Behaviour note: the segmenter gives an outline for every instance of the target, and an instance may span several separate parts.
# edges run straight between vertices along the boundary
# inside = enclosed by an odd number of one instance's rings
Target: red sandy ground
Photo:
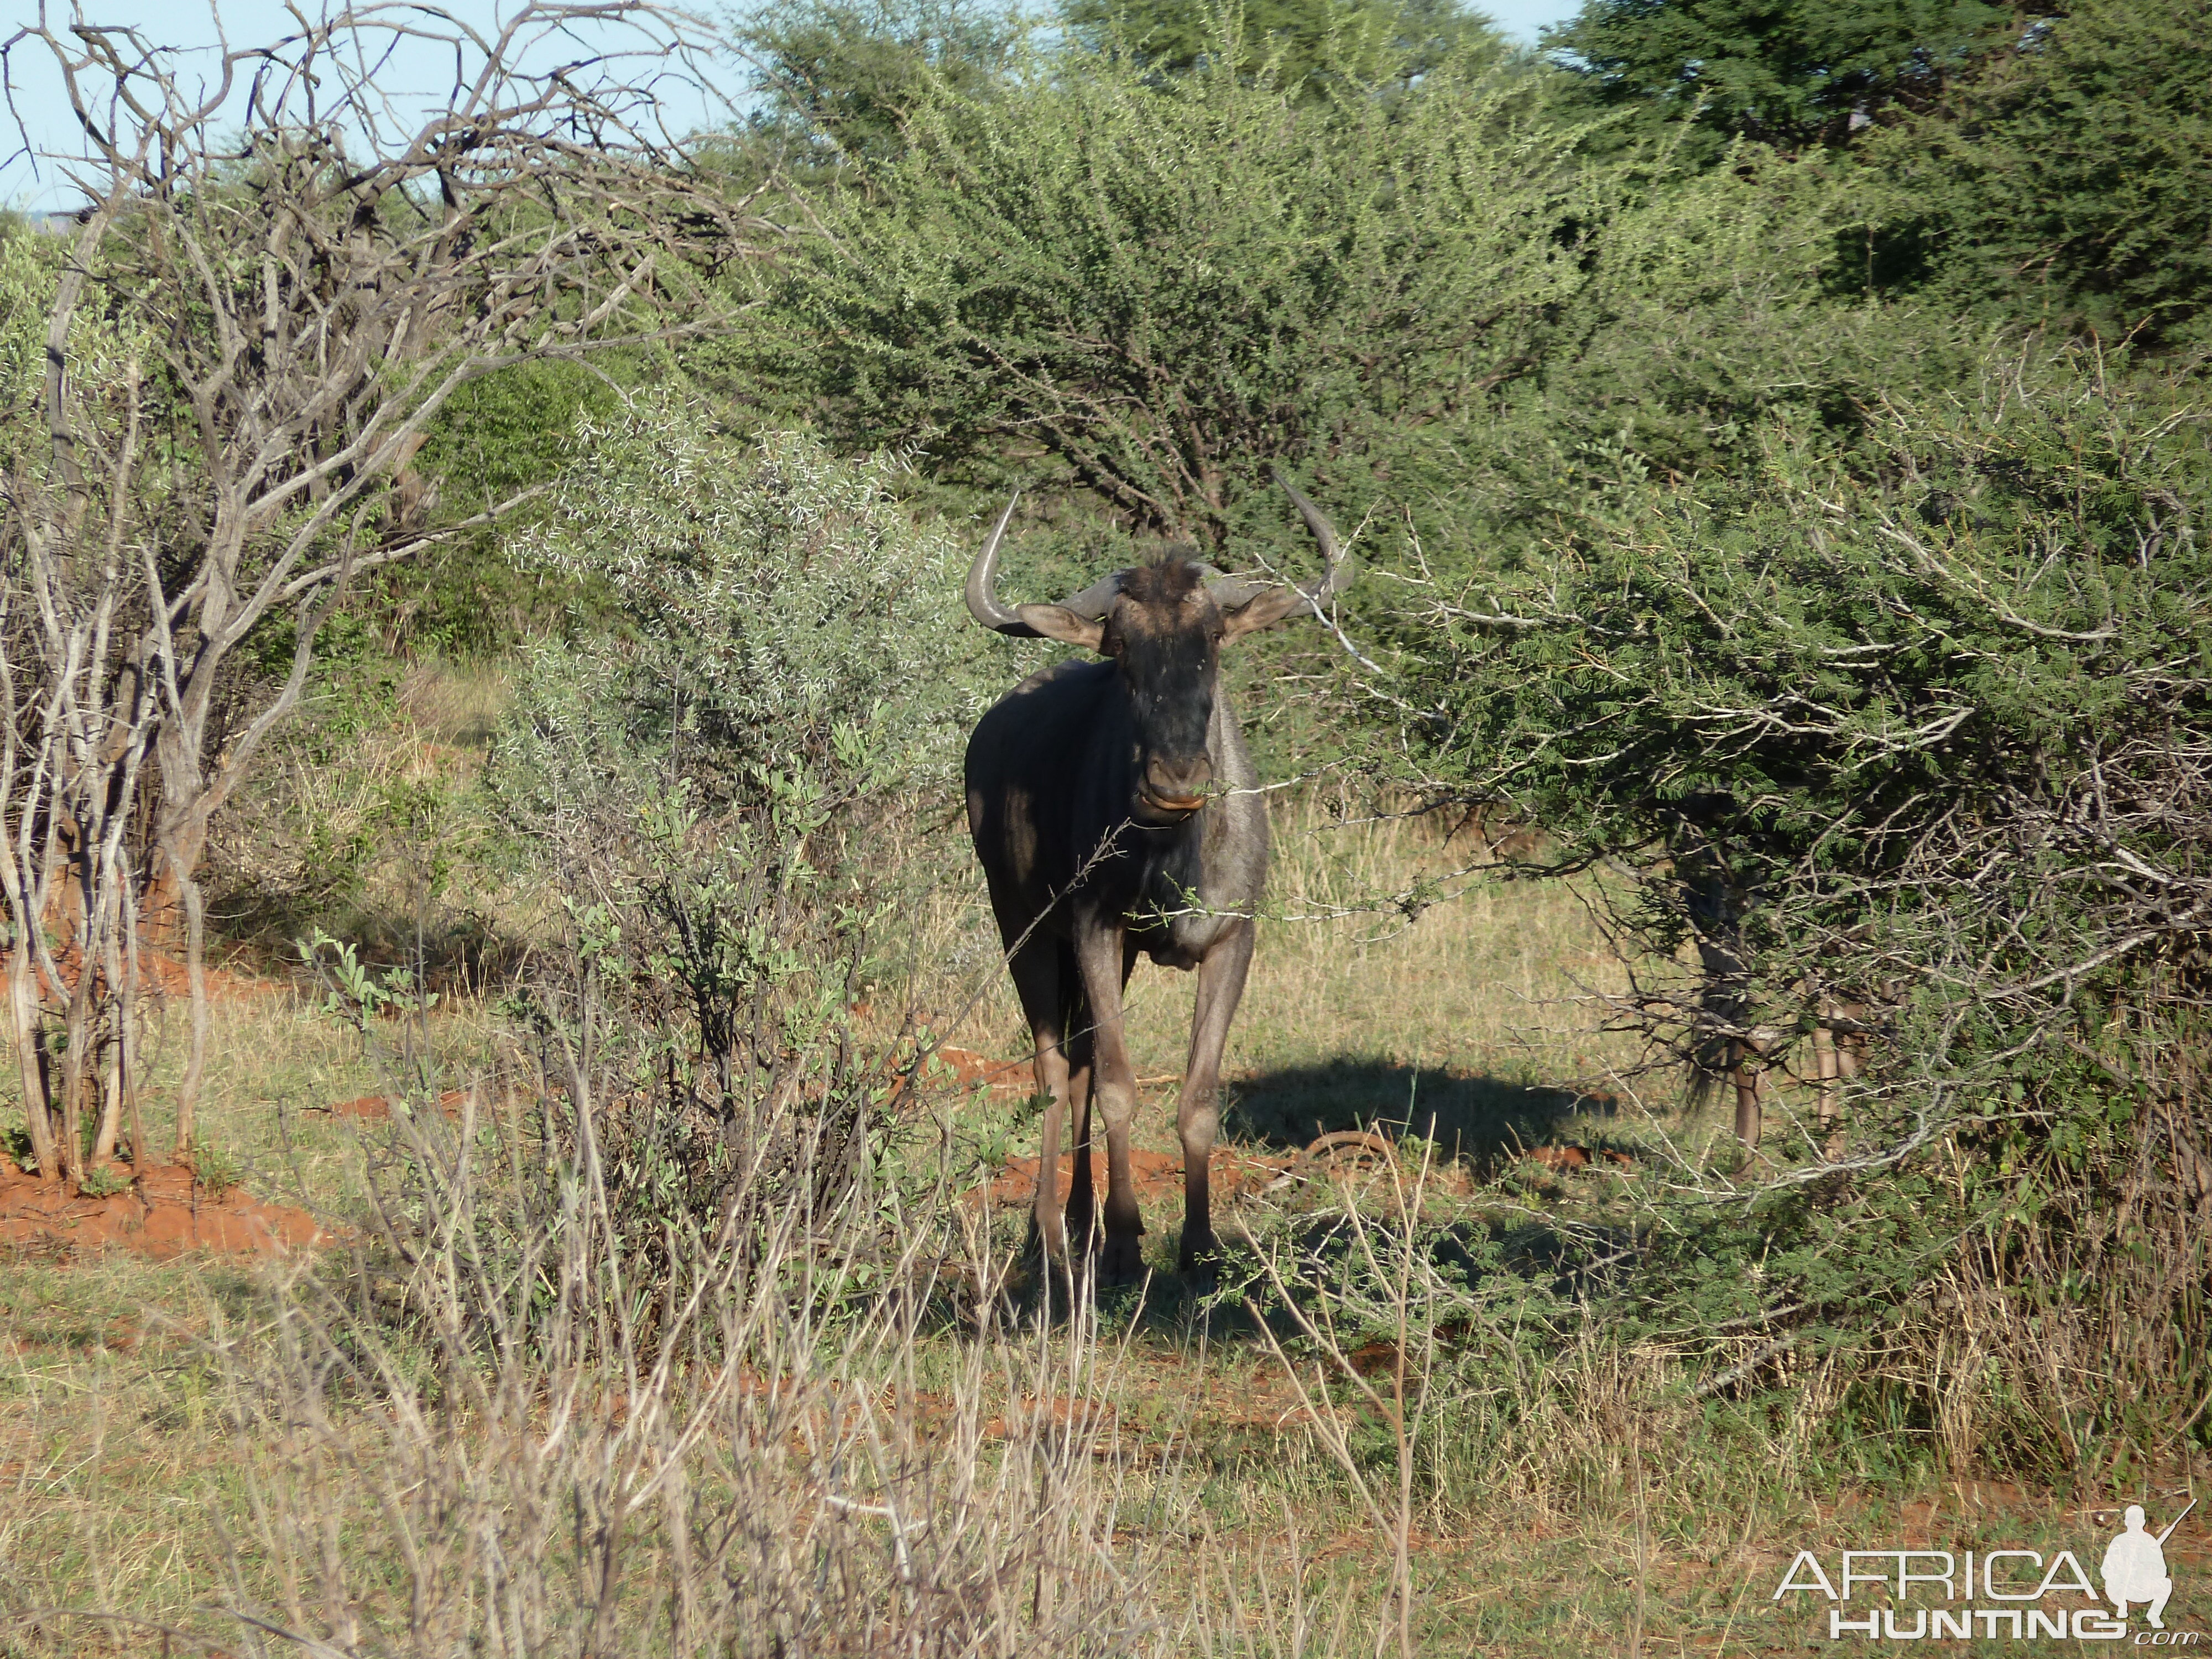
[[[392,1102],[388,1097],[371,1095],[336,1103],[326,1109],[334,1115],[367,1121],[387,1120],[391,1115]],[[467,1097],[466,1090],[451,1090],[441,1095],[438,1103],[439,1111],[448,1119],[459,1116]]]
[[[1212,1190],[1218,1200],[1225,1200],[1246,1190],[1257,1191],[1291,1169],[1298,1160],[1292,1157],[1260,1157],[1228,1147],[1215,1147],[1210,1163]],[[1140,1204],[1181,1196],[1183,1184],[1182,1155],[1133,1147],[1130,1155],[1132,1181]],[[1012,1157],[980,1195],[994,1206],[1027,1207],[1036,1192],[1039,1160],[1033,1157]],[[1106,1170],[1103,1147],[1091,1148],[1094,1190],[1103,1197],[1106,1185]],[[1073,1153],[1060,1158],[1058,1190],[1068,1192],[1074,1169]]]
[[[994,1091],[1018,1092],[1025,1095],[1034,1087],[1034,1069],[1029,1062],[1018,1060],[992,1060],[973,1050],[949,1045],[939,1048],[935,1057],[953,1070],[956,1082],[965,1085],[987,1083]]]
[[[0,1156],[0,1253],[65,1256],[117,1248],[161,1260],[194,1250],[264,1255],[330,1243],[329,1237],[307,1212],[289,1206],[259,1203],[236,1188],[216,1198],[197,1185],[191,1169],[181,1164],[151,1169],[121,1192],[103,1198],[71,1194],[59,1182],[42,1182]],[[181,1000],[190,994],[185,966],[157,952],[146,951],[140,963],[141,994]],[[221,1000],[275,994],[283,987],[210,965],[204,970],[210,1000]],[[72,945],[58,953],[56,962],[66,985],[73,987],[82,966],[81,952]]]
[[[163,1260],[192,1250],[269,1256],[331,1243],[331,1236],[303,1210],[256,1201],[239,1188],[213,1198],[196,1184],[191,1170],[179,1164],[149,1170],[125,1191],[103,1198],[72,1194],[59,1182],[43,1182],[0,1158],[0,1252],[42,1255],[91,1254],[114,1248]]]
[[[139,971],[140,994],[178,1000],[188,999],[190,991],[189,971],[185,964],[157,951],[143,951],[141,955]],[[210,963],[204,965],[204,982],[211,1002],[273,994],[283,988],[280,983],[259,979]],[[41,971],[40,984],[48,994],[65,996],[75,988],[82,964],[82,950],[71,942],[58,951],[54,959],[64,985],[58,994]]]

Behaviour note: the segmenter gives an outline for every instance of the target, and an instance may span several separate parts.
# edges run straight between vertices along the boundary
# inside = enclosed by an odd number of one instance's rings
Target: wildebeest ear
[[[1306,596],[1293,586],[1269,589],[1241,605],[1224,612],[1224,637],[1231,639],[1271,627],[1308,605]]]
[[[1096,652],[1101,649],[1104,631],[1103,619],[1088,619],[1058,604],[1024,604],[1016,607],[1018,616],[1040,635]]]

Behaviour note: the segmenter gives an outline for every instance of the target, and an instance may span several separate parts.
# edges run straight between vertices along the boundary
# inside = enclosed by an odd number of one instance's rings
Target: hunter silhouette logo
[[[2126,1620],[2130,1603],[2147,1603],[2147,1620],[2154,1629],[2164,1630],[2162,1614],[2174,1587],[2163,1557],[2163,1545],[2197,1503],[2195,1499],[2155,1538],[2146,1532],[2145,1510],[2139,1505],[2129,1505],[2124,1515],[2124,1531],[2114,1537],[2104,1555],[2101,1575],[2116,1619]]]

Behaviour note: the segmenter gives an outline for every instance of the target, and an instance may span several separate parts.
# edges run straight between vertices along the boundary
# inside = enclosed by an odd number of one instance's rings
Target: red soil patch
[[[1262,1189],[1295,1168],[1297,1158],[1258,1157],[1231,1147],[1216,1146],[1210,1160],[1211,1188],[1217,1200]],[[1182,1159],[1179,1154],[1133,1148],[1130,1156],[1133,1182],[1139,1203],[1181,1196],[1183,1185]],[[1035,1157],[1012,1157],[992,1182],[969,1194],[970,1201],[986,1200],[994,1207],[1025,1207],[1031,1202],[1036,1188],[1039,1159]],[[1103,1199],[1108,1183],[1104,1147],[1095,1145],[1091,1150],[1093,1190]],[[1073,1153],[1060,1156],[1058,1169],[1058,1191],[1064,1195],[1069,1191],[1075,1169]]]
[[[1034,1087],[1034,1070],[1027,1061],[993,1060],[971,1049],[947,1045],[938,1049],[935,1057],[954,1070],[955,1080],[962,1085],[987,1084],[994,1092],[1002,1091],[1027,1095]]]
[[[1579,1146],[1547,1146],[1531,1149],[1523,1154],[1525,1159],[1556,1171],[1567,1172],[1580,1170],[1594,1164],[1610,1164],[1624,1169],[1634,1169],[1635,1159],[1628,1154],[1609,1149],[1591,1150]]]
[[[289,1206],[261,1203],[235,1188],[216,1198],[197,1187],[191,1170],[180,1165],[150,1170],[124,1191],[106,1197],[72,1194],[59,1182],[46,1183],[0,1158],[0,1249],[35,1254],[80,1254],[116,1248],[163,1260],[193,1249],[269,1256],[330,1243],[330,1237],[307,1213]]]
[[[190,975],[186,965],[158,952],[142,949],[139,967],[139,994],[180,1001],[190,996]],[[270,994],[280,988],[276,984],[241,975],[212,964],[204,964],[204,979],[210,1001],[222,1001]],[[54,959],[64,984],[58,992],[40,973],[41,986],[47,994],[66,999],[74,990],[82,968],[82,947],[71,942],[57,952]]]
[[[388,1119],[392,1114],[392,1099],[383,1096],[365,1096],[324,1108],[334,1115],[370,1121]],[[437,1103],[439,1111],[448,1119],[459,1117],[468,1096],[466,1090],[453,1090],[441,1094]]]

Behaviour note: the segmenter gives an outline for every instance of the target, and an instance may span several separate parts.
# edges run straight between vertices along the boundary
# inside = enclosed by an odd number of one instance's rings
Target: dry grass
[[[512,964],[514,947],[538,936],[546,924],[541,894],[520,881],[477,788],[510,691],[505,673],[495,666],[425,660],[372,690],[358,688],[306,708],[306,717],[265,748],[247,790],[254,809],[219,816],[208,853],[212,912],[223,935],[265,970],[295,963],[294,941],[319,926],[358,942],[379,962],[398,962],[427,952],[439,983],[481,992],[495,985]]]
[[[779,1546],[788,1596],[828,1551],[855,1603],[888,1618],[908,1591],[884,1571],[886,1519],[828,1504],[827,1468],[868,1503],[913,1487],[951,1577],[1001,1605],[935,1610],[921,1620],[948,1651],[1364,1651],[1388,1609],[1372,1579],[1371,1517],[1344,1481],[1265,1348],[1184,1317],[994,1325],[987,1340],[916,1320],[922,1301],[894,1301],[772,1355],[753,1350],[744,1388],[672,1376],[655,1445],[717,1449],[683,1478]],[[0,1528],[6,1607],[118,1610],[245,1649],[263,1639],[215,1608],[240,1607],[330,1639],[382,1630],[398,1650],[431,1650],[408,1633],[414,1585],[378,1482],[383,1471],[406,1469],[404,1518],[469,1468],[511,1466],[553,1382],[507,1354],[512,1406],[488,1395],[461,1422],[439,1414],[435,1354],[408,1349],[323,1281],[216,1265],[161,1267],[106,1259],[0,1267],[15,1360],[0,1400],[0,1462],[15,1499]],[[1504,884],[1388,931],[1371,915],[1270,921],[1234,1062],[1247,1090],[1331,1057],[1331,1030],[1363,1032],[1364,1063],[1443,1089],[1454,1076],[1571,1079],[1579,1066],[1571,995],[1597,943],[1570,894],[1533,884]],[[362,1218],[361,1129],[318,1109],[391,1087],[397,1070],[445,1084],[484,1066],[498,1035],[480,1002],[453,997],[419,1026],[390,1022],[365,1041],[302,983],[218,1003],[206,1131],[261,1191]],[[1406,823],[1329,830],[1318,807],[1280,835],[1285,905],[1347,902],[1410,884],[1434,835]],[[585,1364],[569,1382],[605,1407],[538,1492],[466,1498],[507,1516],[604,1500],[624,1413],[635,1413],[628,1357],[611,1371]],[[622,1624],[650,1623],[656,1651],[675,1641],[665,1596],[677,1547],[659,1510],[625,1559]],[[536,1620],[577,1616],[583,1547],[556,1528],[535,1538]],[[1180,1065],[1182,988],[1148,969],[1134,988],[1147,1069]],[[915,1220],[908,1277],[967,1252],[1005,1250],[1010,1235],[967,1226],[957,1212]],[[494,1609],[457,1533],[431,1575],[450,1636]],[[1415,1529],[1411,1570],[1440,1584],[1467,1570],[1468,1522],[1438,1510]],[[1012,1014],[994,954],[967,963],[977,1030]],[[1423,1639],[1456,1643],[1477,1604],[1442,1592],[1421,1596]],[[33,1648],[73,1650],[100,1626],[52,1618],[14,1626]],[[331,1395],[328,1356],[343,1352],[375,1385]],[[949,933],[974,920],[973,905],[940,896],[931,921]],[[344,1538],[343,1591],[331,1588],[325,1528]],[[725,1607],[717,1618],[777,1623],[786,1613]],[[789,1398],[755,1385],[775,1376],[805,1380]],[[963,1283],[989,1277],[988,1260],[966,1262]]]
[[[1340,801],[1278,800],[1276,900],[1231,1049],[1231,1135],[1275,1143],[1366,1119],[1428,1131],[1446,1158],[1410,1209],[1387,1186],[1310,1186],[1237,1212],[1275,1319],[1203,1312],[1172,1283],[1057,1321],[990,1297],[1020,1239],[950,1198],[966,1174],[948,1163],[931,1201],[879,1194],[830,1226],[896,1242],[872,1291],[811,1281],[840,1252],[783,1242],[738,1273],[727,1240],[696,1240],[678,1257],[699,1303],[624,1333],[612,1282],[625,1272],[581,1164],[540,1184],[503,1119],[465,1179],[445,1146],[411,1213],[447,1240],[406,1271],[362,1255],[264,1267],[100,1259],[0,1262],[0,1654],[170,1651],[402,1653],[697,1652],[1229,1655],[1729,1653],[1826,1635],[1768,1595],[1796,1549],[1902,1544],[2101,1547],[2081,1510],[2016,1487],[1843,1495],[1807,1457],[1838,1391],[1808,1370],[1783,1419],[1721,1410],[1670,1347],[1476,1311],[1401,1249],[1409,1213],[1431,1234],[1533,1204],[1600,1214],[1618,1182],[1480,1183],[1515,1140],[1623,1144],[1686,1127],[1667,1111],[1648,1118],[1609,1079],[1636,1057],[1599,1032],[1592,993],[1619,989],[1620,972],[1576,885],[1479,869],[1413,918],[1386,902],[1469,861],[1425,820],[1346,823]],[[491,1065],[502,1033],[482,996],[449,995],[427,1020],[355,1032],[303,985],[221,1001],[204,1121],[258,1191],[366,1220],[365,1128],[319,1109],[361,1094],[450,1088]],[[901,918],[919,975],[880,1000],[927,1006],[968,1047],[1012,1055],[1024,1042],[963,839],[950,828],[896,849],[921,884]],[[1131,987],[1139,1068],[1157,1078],[1181,1069],[1189,981],[1145,965]],[[418,744],[480,744],[498,688],[430,677],[405,692]],[[1301,1334],[1284,1313],[1310,1280],[1315,1226],[1370,1228],[1329,1282],[1340,1325]],[[472,1255],[464,1242],[528,1190],[542,1206],[501,1235],[534,1266]],[[2203,1553],[2178,1539],[2176,1628],[2203,1625]],[[972,1097],[923,1103],[979,1134],[1008,1133],[1005,1106]],[[1169,1148],[1172,1083],[1149,1089],[1142,1134]],[[557,1293],[520,1304],[512,1288],[533,1276]]]
[[[1810,1616],[1768,1599],[1795,1549],[1901,1544],[2088,1547],[2087,1518],[2051,1496],[1986,1486],[1833,1502],[1787,1465],[1791,1427],[1718,1446],[1663,1350],[1629,1348],[1584,1329],[1490,1397],[1469,1399],[1430,1310],[1401,1307],[1412,1361],[1406,1382],[1355,1358],[1348,1340],[1285,1356],[1249,1327],[1151,1319],[1127,1307],[1043,1324],[919,1297],[831,1297],[831,1318],[792,1318],[801,1302],[746,1292],[710,1244],[689,1260],[716,1338],[702,1368],[679,1327],[605,1343],[607,1259],[573,1223],[540,1237],[554,1280],[582,1287],[514,1337],[484,1341],[469,1315],[494,1298],[465,1260],[435,1255],[413,1279],[416,1317],[398,1327],[355,1291],[344,1261],[246,1273],[106,1261],[0,1269],[0,1315],[15,1347],[0,1388],[0,1653],[100,1651],[110,1626],[30,1609],[105,1610],[193,1632],[233,1653],[300,1650],[236,1620],[237,1609],[347,1652],[461,1652],[496,1619],[525,1635],[486,1651],[763,1651],[775,1635],[811,1653],[1354,1655],[1397,1648],[1392,1538],[1405,1539],[1408,1649],[1424,1654],[1762,1650],[1814,1634]],[[899,1283],[987,1282],[998,1267],[991,1234],[909,1217]],[[1378,1419],[1344,1383],[1362,1373],[1386,1405],[1417,1398],[1402,1509],[1395,1455],[1362,1445]],[[2203,1551],[2172,1553],[2185,1587],[2168,1622],[2202,1621]],[[159,1651],[148,1626],[123,1632],[118,1651]],[[612,1582],[613,1637],[600,1626],[600,1591]],[[1371,1248],[1392,1261],[1387,1206]],[[601,1537],[620,1508],[611,1575]]]

